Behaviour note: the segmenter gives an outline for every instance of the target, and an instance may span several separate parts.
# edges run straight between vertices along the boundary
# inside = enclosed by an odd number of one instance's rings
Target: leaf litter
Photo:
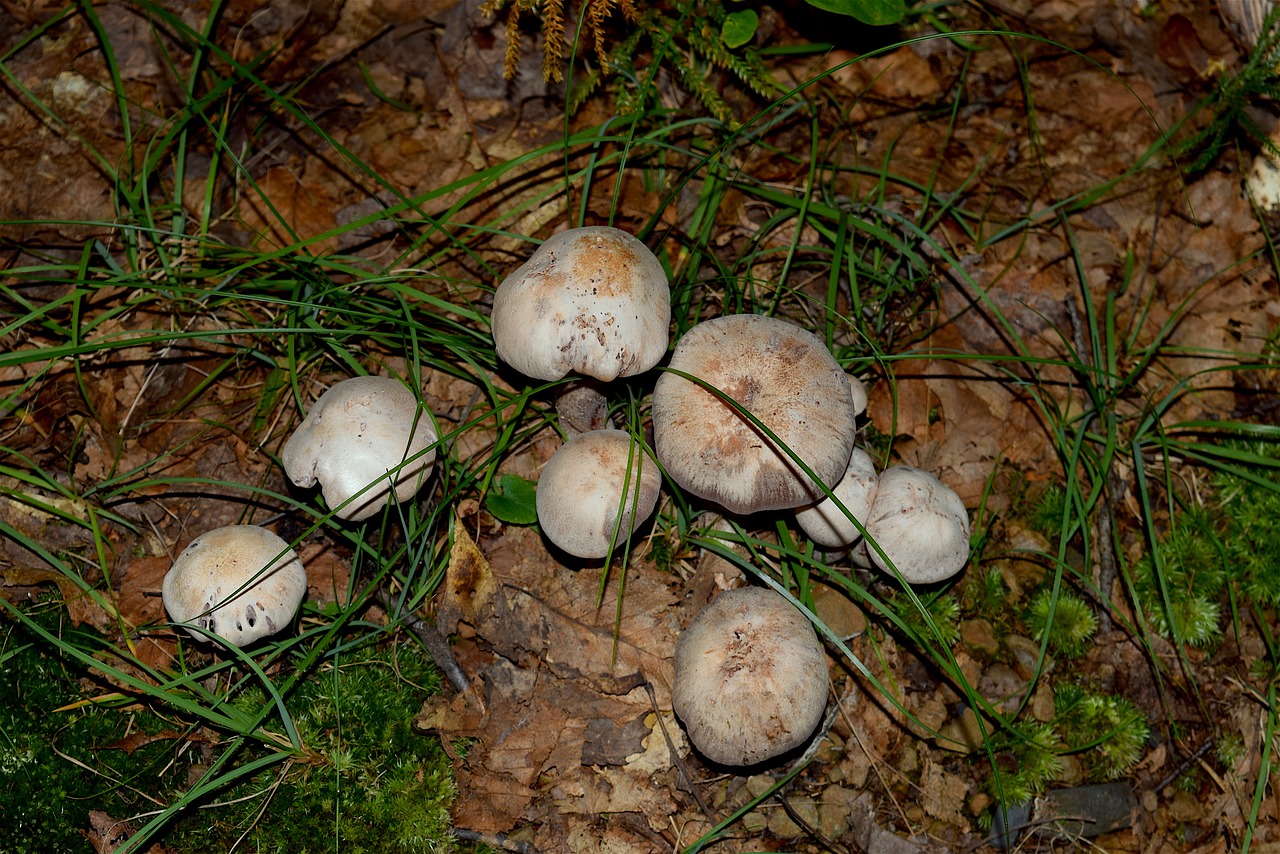
[[[1009,345],[989,309],[998,306],[1035,357],[1064,358],[1080,339],[1081,287],[1066,253],[1077,250],[1091,300],[1117,293],[1117,322],[1139,351],[1163,336],[1183,354],[1156,364],[1146,389],[1155,396],[1198,374],[1172,414],[1187,420],[1227,414],[1274,390],[1275,378],[1258,374],[1256,390],[1225,386],[1205,371],[1245,353],[1261,354],[1280,320],[1280,300],[1271,268],[1239,265],[1266,242],[1231,164],[1184,185],[1161,169],[1130,174],[1124,191],[1082,212],[1069,245],[1046,208],[1120,174],[1183,113],[1213,63],[1238,60],[1208,4],[1179,2],[1145,19],[1117,3],[1003,3],[1018,24],[1054,35],[1097,61],[1041,46],[1029,74],[1042,150],[1023,130],[1028,108],[999,50],[979,53],[963,81],[945,41],[938,38],[848,66],[839,50],[826,56],[836,91],[850,104],[849,123],[876,130],[831,136],[854,163],[877,164],[894,145],[893,169],[907,179],[955,187],[977,173],[972,191],[996,222],[1029,217],[1037,223],[1017,241],[975,243],[959,229],[945,234],[983,294],[939,282],[939,324],[915,344],[939,354],[1003,353]],[[461,791],[457,825],[499,833],[525,833],[544,850],[668,850],[690,842],[710,826],[670,753],[689,765],[719,817],[746,801],[747,781],[706,776],[669,713],[671,651],[680,627],[714,588],[662,572],[636,554],[626,567],[566,566],[529,530],[486,520],[458,530],[436,614],[481,689],[482,704],[463,695],[431,701],[416,722],[452,750]],[[250,435],[235,385],[201,386],[203,374],[233,350],[213,317],[193,327],[209,334],[197,346],[149,342],[89,360],[83,386],[35,359],[0,368],[6,385],[34,382],[38,393],[24,414],[4,416],[9,446],[57,456],[66,424],[84,432],[75,477],[97,483],[114,471],[143,471],[154,477],[284,485],[260,448],[275,434]],[[311,84],[337,89],[342,117],[329,130],[409,195],[456,176],[554,137],[559,120],[550,114],[504,124],[511,97],[497,78],[502,47],[458,38],[468,25],[459,5],[439,4],[464,25],[414,42],[419,13],[408,4],[385,3],[393,30],[369,68],[385,96],[421,105],[408,115],[347,78]],[[941,474],[973,507],[986,497],[995,515],[1012,506],[1008,492],[987,490],[997,465],[1033,473],[1053,468],[1053,452],[1032,401],[982,361],[915,359],[892,363],[893,380],[871,376],[871,413],[877,430],[894,435],[900,458]],[[908,737],[912,722],[861,684],[803,782],[818,804],[837,803],[864,849],[890,844],[885,825],[957,840],[970,831],[979,794],[968,768]],[[4,537],[0,567],[4,596],[14,602],[56,587],[72,621],[116,637],[123,631],[143,664],[165,667],[175,653],[155,591],[172,554],[198,531],[240,518],[241,496],[220,487],[172,491],[157,481],[131,489],[114,509],[147,533],[106,525],[114,564],[103,600],[91,597],[20,544]],[[1212,851],[1207,834],[1240,834],[1265,735],[1250,696],[1232,690],[1231,665],[1245,653],[1229,644],[1212,661],[1194,652],[1212,701],[1225,707],[1249,747],[1206,802],[1190,809],[1168,782],[1180,764],[1164,744],[1135,773],[1146,822],[1109,839],[1112,850],[1179,851],[1185,826]],[[9,108],[0,180],[19,191],[0,201],[4,219],[48,221],[4,229],[12,242],[73,246],[93,227],[49,225],[56,220],[112,220],[115,211],[80,147],[29,111]],[[219,227],[230,242],[272,246],[320,235],[389,203],[382,189],[339,171],[280,132],[288,156],[260,170],[257,187]],[[36,51],[19,51],[7,65],[109,161],[124,157],[118,127],[96,121],[111,112],[92,34],[74,17]],[[290,64],[339,57],[381,30],[357,5],[294,41],[282,39],[284,17],[250,15],[250,4],[230,3],[226,15],[243,29],[245,56],[282,44],[274,78],[288,81]],[[969,724],[953,691],[891,638],[853,647],[918,718],[952,734]],[[1102,639],[1083,666],[1150,713],[1197,725],[1198,709],[1159,690],[1131,638],[1116,632]],[[0,518],[26,538],[66,553],[88,553],[92,539],[52,490],[6,482]],[[139,19],[108,3],[102,16],[122,47],[124,76],[143,104],[163,65]],[[318,603],[345,601],[351,566],[328,546],[306,544],[311,596]],[[727,244],[749,237],[758,220],[738,193],[723,203]],[[455,377],[428,373],[428,391],[460,417],[471,389]],[[178,330],[140,313],[96,327],[102,337]],[[964,122],[919,121],[920,109],[950,100],[959,85],[968,93]],[[657,196],[628,176],[617,209],[641,222]],[[875,169],[840,175],[838,190],[851,200],[870,196]],[[761,150],[743,169],[779,182],[799,179]],[[961,649],[956,658],[976,686],[991,662]],[[396,237],[357,231],[314,245],[316,251],[350,248],[343,241]],[[1260,843],[1275,837],[1275,799],[1262,800]],[[1050,365],[1065,408],[1081,411],[1083,399]],[[232,428],[190,418],[192,404],[209,414],[236,414]],[[520,228],[531,233],[560,215],[540,208]],[[49,345],[37,336],[5,343],[9,352]],[[533,477],[536,451],[510,467]],[[442,61],[424,70],[419,60],[427,43]],[[1137,279],[1125,282],[1128,258],[1137,258]],[[104,816],[90,831],[111,839]],[[872,785],[878,800],[850,795]],[[425,91],[446,93],[428,109]],[[67,55],[91,58],[68,70]]]

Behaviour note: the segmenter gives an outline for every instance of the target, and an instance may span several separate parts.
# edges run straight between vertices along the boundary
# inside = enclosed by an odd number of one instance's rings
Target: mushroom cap
[[[266,529],[251,525],[234,525],[210,530],[195,538],[175,560],[162,581],[162,599],[171,620],[177,623],[191,623],[219,636],[226,644],[239,647],[276,633],[291,622],[306,592],[307,577],[300,559],[284,540]],[[186,629],[197,640],[209,640],[206,635],[192,629]]]
[[[308,488],[319,482],[329,508],[337,508],[359,492],[360,498],[335,512],[339,518],[357,522],[379,513],[393,494],[386,474],[431,445],[439,438],[434,418],[403,383],[390,377],[365,376],[352,378],[336,383],[319,397],[280,453],[287,476],[299,487]],[[430,474],[436,457],[434,448],[400,469],[395,476],[394,502],[402,502],[413,496]],[[382,483],[361,493],[366,486],[381,479]]]
[[[491,326],[496,352],[505,362],[528,377],[553,381],[573,372],[608,382],[619,376],[630,376],[651,369],[667,352],[671,292],[664,269],[652,252],[634,236],[613,227],[580,227],[561,232],[547,239],[528,259],[499,285],[492,301]]]
[[[865,383],[860,379],[851,375],[849,378],[852,403],[855,417],[863,415],[866,412],[868,404],[868,394]]]
[[[861,537],[861,533],[845,513],[828,496],[819,502],[796,511],[796,520],[801,529],[818,545],[828,549],[839,549],[849,546]],[[852,516],[865,526],[878,487],[878,477],[871,457],[862,449],[854,447],[844,476],[832,491]]]
[[[899,465],[888,468],[881,474],[877,491],[865,527],[870,538],[881,547],[906,582],[913,584],[929,584],[949,578],[964,567],[969,553],[970,523],[966,508],[959,496],[931,473],[909,466]],[[876,549],[867,546],[868,556],[873,564],[886,572],[890,570]]]
[[[759,315],[729,315],[706,321],[691,328],[677,344],[669,366],[705,381],[718,395],[674,373],[661,373],[655,384],[652,407],[657,455],[670,477],[691,493],[716,502],[736,514],[790,508],[820,500],[825,495],[788,455],[724,400],[730,398],[751,413],[799,456],[825,484],[836,484],[844,473],[854,445],[856,429],[849,379],[817,336],[786,321]]]
[[[733,766],[755,765],[807,742],[822,719],[828,691],[826,655],[809,620],[782,596],[770,589],[749,587],[725,591],[699,613],[677,640],[674,662],[673,709],[685,725],[691,742],[712,762]]]
[[[645,454],[640,443],[623,430],[605,429],[580,434],[561,446],[543,468],[537,485],[536,508],[541,530],[556,546],[577,557],[594,559],[607,556],[616,526],[618,542],[622,542],[654,511],[662,481],[657,464]],[[619,510],[625,495],[626,505],[619,525]]]

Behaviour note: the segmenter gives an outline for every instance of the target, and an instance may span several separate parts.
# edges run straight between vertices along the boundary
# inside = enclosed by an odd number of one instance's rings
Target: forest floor
[[[605,87],[567,117],[563,84],[543,82],[539,27],[525,26],[517,77],[503,79],[508,30],[464,0],[228,3],[220,7],[210,55],[194,60],[177,20],[199,33],[210,3],[170,4],[174,20],[159,20],[140,4],[0,3],[0,281],[0,452],[0,581],[9,602],[35,601],[57,588],[71,625],[100,632],[110,688],[152,704],[157,675],[217,659],[167,627],[157,591],[172,558],[197,534],[220,525],[262,521],[296,543],[311,578],[303,640],[341,614],[353,626],[389,623],[368,586],[371,547],[404,556],[419,569],[376,576],[440,626],[476,691],[430,697],[411,723],[442,750],[458,784],[449,822],[494,846],[547,851],[681,851],[714,834],[709,850],[992,851],[1001,774],[1030,787],[1035,825],[1017,850],[1280,851],[1274,604],[1227,585],[1210,643],[1165,637],[1147,615],[1138,570],[1184,511],[1225,518],[1216,468],[1166,437],[1211,435],[1214,423],[1272,424],[1280,375],[1271,364],[1280,293],[1267,225],[1243,187],[1258,147],[1235,135],[1205,169],[1170,155],[1168,136],[1247,56],[1210,0],[978,0],[911,15],[901,28],[865,29],[794,3],[762,8],[763,63],[785,97],[752,95],[729,70],[703,70],[733,119],[716,122],[669,68],[655,75],[644,121],[628,124]],[[966,502],[975,547],[964,575],[913,600],[885,575],[806,550],[785,513],[749,519],[722,538],[685,499],[667,495],[624,564],[573,560],[487,502],[503,474],[533,480],[560,443],[545,395],[484,351],[492,290],[538,240],[568,225],[607,223],[642,234],[684,288],[676,329],[722,311],[774,311],[815,329],[868,388],[867,437],[880,459],[930,470]],[[832,716],[816,749],[741,774],[702,761],[671,711],[671,661],[678,632],[718,590],[747,583],[753,568],[787,585],[846,646],[831,649]],[[422,398],[451,439],[425,503],[436,509],[416,535],[349,533],[287,482],[275,454],[318,391],[358,369],[421,379]],[[1027,610],[1042,589],[1087,602],[1098,627],[1074,653],[1042,641]],[[196,111],[185,74],[195,62],[241,69]],[[1072,805],[1112,827],[1052,824],[1045,793],[1093,793]],[[1120,698],[1142,718],[1081,718],[1062,698]],[[642,425],[651,377],[634,379],[612,398]],[[1123,759],[1098,759],[1124,728],[1141,734]],[[122,834],[81,827],[96,853],[115,851]],[[1022,774],[1041,748],[1054,758],[1040,779]],[[1259,99],[1246,113],[1265,127],[1277,105]],[[176,114],[198,131],[178,154]],[[911,618],[920,601],[938,627]]]

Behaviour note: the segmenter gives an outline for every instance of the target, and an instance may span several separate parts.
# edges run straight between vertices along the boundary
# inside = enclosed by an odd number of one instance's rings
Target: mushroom
[[[670,292],[666,274],[656,256],[636,237],[613,227],[583,227],[566,230],[547,239],[526,262],[505,279],[495,291],[490,325],[497,354],[508,364],[531,378],[557,381],[573,371],[585,378],[567,385],[557,394],[556,407],[562,427],[568,437],[610,424],[601,383],[643,372],[653,367],[666,353],[670,318]]]
[[[865,383],[857,377],[849,376],[851,396],[855,418],[862,415],[866,412],[868,404],[868,394]]]
[[[537,485],[536,510],[542,531],[556,546],[577,557],[594,559],[607,556],[612,541],[623,542],[654,510],[661,484],[658,465],[643,452],[643,446],[627,432],[615,429],[602,429],[578,435],[559,448],[543,468]]]
[[[677,640],[674,662],[672,708],[686,727],[690,740],[705,757],[722,765],[745,766],[760,763],[801,745],[811,737],[822,719],[828,691],[826,655],[809,620],[781,595],[770,589],[749,587],[725,591],[698,614]]]
[[[528,377],[553,381],[574,372],[606,382],[650,370],[666,354],[670,316],[670,290],[662,265],[640,240],[613,227],[580,227],[561,232],[547,239],[530,258],[499,285],[493,299],[491,326],[496,352],[505,362]]]
[[[852,453],[844,477],[831,489],[834,495],[844,506],[844,510],[830,497],[796,511],[796,523],[817,545],[829,549],[842,549],[854,543],[862,535],[850,517],[865,525],[877,490],[878,478],[871,458],[863,449],[855,448]]]
[[[865,526],[867,537],[878,545],[908,584],[931,584],[948,578],[964,568],[969,552],[970,524],[966,508],[959,496],[931,473],[909,466],[899,465],[888,468],[880,475],[879,484]],[[885,571],[890,568],[876,548],[868,545],[866,551],[871,563]]]
[[[857,433],[849,379],[818,337],[780,318],[752,315],[730,315],[709,320],[691,328],[676,345],[669,367],[703,380],[709,389],[673,372],[664,372],[655,383],[652,410],[657,455],[668,475],[687,491],[713,501],[735,513],[792,508],[820,500],[824,493],[787,454],[727,401],[733,401],[769,428],[783,444],[792,449],[824,484],[836,484],[846,469]]]
[[[391,500],[402,502],[413,496],[430,474],[437,454],[432,446],[439,436],[433,417],[401,381],[387,377],[366,376],[342,380],[323,393],[282,449],[281,457],[286,473],[295,485],[306,489],[320,482],[325,501],[339,518],[358,522],[376,514]],[[387,476],[394,471],[394,494]]]
[[[162,600],[171,620],[177,623],[190,623],[217,636],[228,645],[239,647],[276,633],[292,621],[306,591],[307,577],[300,559],[284,540],[266,529],[251,525],[234,525],[211,530],[193,539],[174,562],[162,581]],[[186,631],[198,640],[209,640],[208,634],[188,627]]]

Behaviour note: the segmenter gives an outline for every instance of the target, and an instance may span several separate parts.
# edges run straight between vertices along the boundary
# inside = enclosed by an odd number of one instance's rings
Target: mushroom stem
[[[559,387],[555,399],[556,410],[562,428],[568,440],[580,434],[615,426],[608,413],[607,400],[602,390],[603,384],[599,381],[585,378],[575,380]]]
[[[401,612],[391,597],[384,591],[378,591],[375,598],[393,620],[399,620],[423,642],[433,662],[445,676],[458,693],[467,694],[471,689],[471,681],[453,656],[447,640],[440,634],[434,623],[429,620],[419,617],[411,611]]]

